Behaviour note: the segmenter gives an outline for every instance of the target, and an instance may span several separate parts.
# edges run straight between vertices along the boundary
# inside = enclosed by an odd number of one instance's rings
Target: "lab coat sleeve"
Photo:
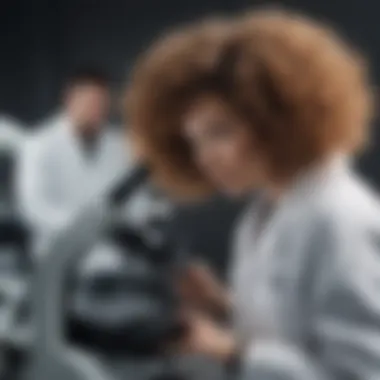
[[[35,141],[30,141],[25,147],[19,159],[16,183],[21,211],[32,226],[42,231],[52,231],[57,230],[64,226],[71,218],[72,212],[67,205],[59,203],[55,198],[51,186],[51,182],[60,174],[55,172],[51,166],[48,153]]]
[[[309,273],[313,273],[311,291],[303,302],[304,318],[308,318],[304,335],[305,341],[313,342],[313,351],[299,343],[259,341],[252,343],[246,354],[245,361],[245,379],[266,380],[329,379],[336,380],[357,379],[363,380],[380,379],[380,230],[371,230],[341,221],[337,223],[327,223],[321,228],[314,231],[315,239],[309,239],[312,244],[309,248],[310,253],[319,254],[319,261],[310,261],[313,268],[307,268]]]

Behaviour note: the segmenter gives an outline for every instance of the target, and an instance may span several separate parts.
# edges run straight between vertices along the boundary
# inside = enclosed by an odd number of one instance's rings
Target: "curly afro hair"
[[[192,157],[190,149],[181,133],[181,119],[184,112],[199,95],[211,93],[227,102],[238,115],[250,125],[257,150],[264,153],[272,182],[289,181],[297,172],[337,151],[352,154],[362,147],[365,142],[372,113],[372,92],[369,84],[366,65],[359,55],[326,26],[300,15],[280,10],[264,10],[229,19],[211,20],[196,24],[165,37],[150,49],[136,66],[128,93],[127,107],[133,134],[139,142],[143,156],[152,166],[158,180],[174,194],[183,197],[195,197],[212,188],[197,167]]]

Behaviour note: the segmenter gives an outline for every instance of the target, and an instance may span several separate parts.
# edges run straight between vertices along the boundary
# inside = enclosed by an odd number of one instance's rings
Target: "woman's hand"
[[[212,273],[209,268],[201,264],[193,264],[182,273],[179,282],[179,289],[182,299],[186,305],[189,305],[197,308],[214,312],[227,312],[230,308],[229,294],[225,288]]]
[[[188,332],[180,345],[181,351],[188,353],[203,354],[201,355],[209,356],[224,362],[228,362],[230,358],[234,356],[236,352],[236,342],[230,330],[221,327],[212,320],[204,315],[196,313],[189,313],[186,317],[188,328]]]

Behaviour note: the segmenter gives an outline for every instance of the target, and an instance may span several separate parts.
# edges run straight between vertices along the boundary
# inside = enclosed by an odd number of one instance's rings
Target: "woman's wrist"
[[[204,309],[208,311],[216,320],[221,321],[225,321],[229,319],[231,311],[231,306],[229,302],[229,297],[226,295],[219,295],[218,297],[214,297],[208,300],[204,303]]]
[[[239,355],[239,351],[237,343],[235,338],[231,335],[226,335],[223,341],[219,342],[218,346],[217,355],[218,359],[227,364],[231,362],[232,361],[234,361],[235,357]]]

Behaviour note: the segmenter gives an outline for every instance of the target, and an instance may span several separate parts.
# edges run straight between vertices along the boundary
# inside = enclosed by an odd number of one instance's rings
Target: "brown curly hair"
[[[360,56],[347,45],[329,28],[303,16],[279,10],[264,10],[232,19],[206,21],[170,35],[153,46],[137,65],[130,85],[127,105],[132,131],[141,144],[144,156],[152,165],[159,181],[175,194],[183,196],[193,196],[211,188],[194,163],[190,149],[181,133],[181,119],[183,114],[196,97],[205,93],[212,93],[224,100],[251,126],[254,140],[260,152],[264,152],[270,171],[270,177],[274,182],[288,180],[298,171],[336,151],[354,152],[363,146],[367,136],[368,126],[371,116],[372,93],[369,84],[366,66]]]

